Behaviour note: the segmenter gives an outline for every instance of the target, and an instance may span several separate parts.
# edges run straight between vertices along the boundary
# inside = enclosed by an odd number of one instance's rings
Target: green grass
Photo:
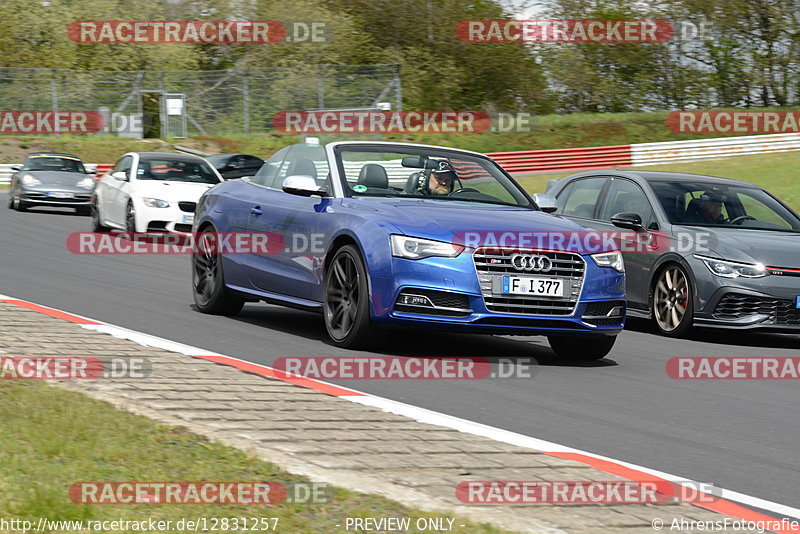
[[[759,185],[787,203],[796,211],[800,212],[800,183],[797,179],[800,175],[800,151],[772,154],[731,157],[709,161],[644,166],[627,169],[634,170],[645,170],[679,172],[708,175],[743,180]],[[576,174],[573,172],[526,175],[516,179],[531,193],[544,192],[548,180]]]
[[[412,527],[418,517],[453,517],[449,513],[433,514],[411,509],[388,499],[336,488],[331,499],[325,504],[282,504],[270,507],[238,505],[84,505],[71,502],[67,490],[73,483],[83,481],[212,482],[232,482],[275,481],[285,484],[309,481],[305,478],[289,474],[242,451],[213,442],[179,427],[162,425],[143,417],[117,410],[107,404],[80,394],[36,383],[4,381],[0,386],[0,406],[4,406],[0,440],[0,518],[18,518],[36,521],[41,517],[58,520],[172,519],[207,517],[279,517],[278,532],[313,533],[333,531],[347,517],[374,517],[395,516],[410,517]],[[467,524],[466,532],[502,532],[488,525],[478,525],[456,519],[455,524]]]

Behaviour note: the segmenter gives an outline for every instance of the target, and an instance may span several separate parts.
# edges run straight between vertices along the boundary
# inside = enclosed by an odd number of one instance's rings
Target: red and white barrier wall
[[[800,134],[794,133],[720,138],[635,144],[598,147],[574,148],[559,150],[541,150],[491,153],[487,154],[494,159],[507,171],[512,174],[573,171],[693,161],[743,155],[749,155],[800,150]]]
[[[704,160],[735,156],[773,153],[800,150],[800,133],[793,133],[719,138],[592,147],[487,153],[509,173],[516,174],[588,170]],[[0,164],[0,184],[8,183],[12,173],[10,164]],[[96,168],[98,179],[109,170],[113,164],[86,164],[90,168]]]

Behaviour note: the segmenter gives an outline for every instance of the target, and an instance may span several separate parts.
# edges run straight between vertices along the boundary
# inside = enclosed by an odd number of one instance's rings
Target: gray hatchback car
[[[800,333],[800,217],[784,203],[761,188],[750,183],[715,177],[665,172],[591,171],[551,181],[546,191],[558,199],[557,213],[588,228],[603,231],[626,230],[620,238],[626,267],[628,310],[630,316],[652,319],[661,334],[676,337],[684,334],[693,326],[767,330]]]

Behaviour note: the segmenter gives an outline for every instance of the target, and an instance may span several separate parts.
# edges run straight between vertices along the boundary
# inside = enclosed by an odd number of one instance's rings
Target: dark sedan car
[[[547,190],[558,199],[557,213],[590,228],[602,230],[627,229],[627,246],[622,246],[627,276],[628,314],[633,317],[652,318],[659,331],[667,336],[681,336],[694,324],[698,326],[800,332],[800,217],[785,204],[758,186],[745,182],[707,176],[662,172],[592,171],[552,181]]]
[[[71,154],[53,153],[32,153],[27,156],[22,166],[11,167],[16,172],[12,175],[8,200],[8,208],[24,211],[31,207],[43,206],[73,207],[80,214],[89,215],[91,192],[95,184],[94,171],[87,171],[79,157]]]
[[[261,158],[246,154],[216,154],[218,155],[207,156],[205,159],[214,166],[221,175],[226,179],[240,178],[247,176],[254,176],[258,171],[264,162]]]

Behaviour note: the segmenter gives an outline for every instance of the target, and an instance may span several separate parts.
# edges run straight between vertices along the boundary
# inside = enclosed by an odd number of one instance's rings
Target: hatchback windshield
[[[729,226],[739,228],[763,230],[800,231],[800,219],[774,198],[760,188],[698,181],[699,182],[651,182],[654,190],[670,221],[674,224],[697,226]]]
[[[465,154],[444,150],[390,146],[385,147],[353,146],[344,146],[337,149],[340,171],[344,178],[344,188],[346,196],[425,198],[440,200],[464,201],[530,207],[531,203],[523,192],[491,161]]]
[[[201,161],[194,161],[163,159],[141,160],[137,171],[137,180],[150,180],[173,181],[216,184],[219,180],[208,164]]]

